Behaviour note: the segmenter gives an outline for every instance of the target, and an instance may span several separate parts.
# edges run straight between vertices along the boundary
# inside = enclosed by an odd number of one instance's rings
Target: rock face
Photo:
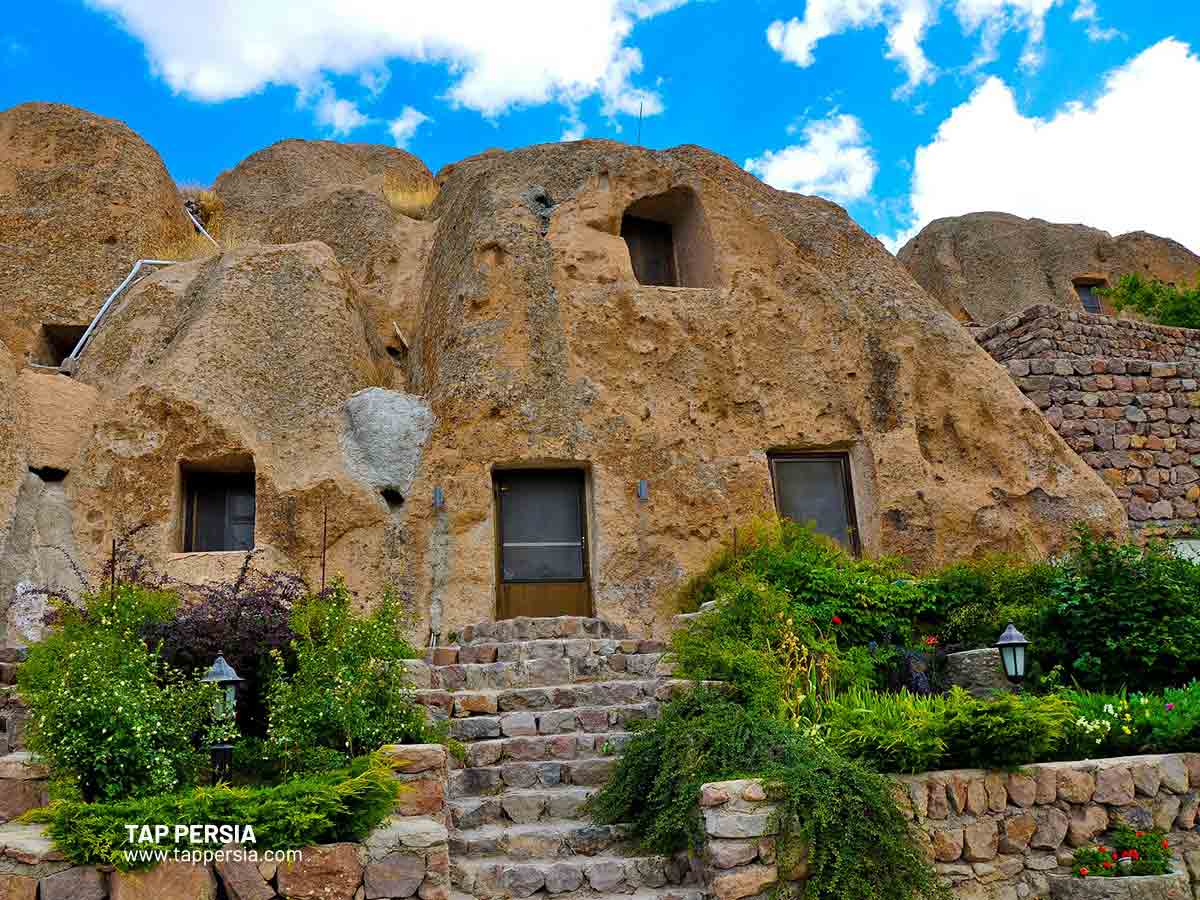
[[[956,317],[986,326],[1035,304],[1049,304],[1077,311],[1082,309],[1075,282],[1113,285],[1122,274],[1137,273],[1180,284],[1193,284],[1200,275],[1200,258],[1175,241],[1140,231],[1114,237],[1101,230],[1081,225],[1056,224],[997,212],[983,212],[931,222],[899,251],[898,258],[920,285]]]
[[[926,565],[987,549],[1049,550],[1081,519],[1110,530],[1124,527],[1123,508],[962,328],[836,205],[768,188],[724,158],[692,146],[658,153],[609,142],[587,141],[473,156],[439,174],[440,193],[424,220],[408,219],[381,198],[387,179],[415,190],[434,187],[424,166],[397,150],[286,141],[252,157],[216,183],[228,220],[251,235],[223,253],[159,269],[122,295],[82,356],[70,392],[72,427],[62,439],[42,436],[58,402],[59,382],[0,394],[0,568],[12,586],[36,574],[29,552],[10,549],[17,524],[38,519],[39,506],[19,501],[30,467],[53,466],[74,553],[85,568],[97,569],[120,534],[168,575],[189,582],[236,573],[252,544],[258,566],[318,575],[327,520],[327,568],[368,593],[394,583],[411,596],[427,627],[444,634],[497,614],[498,470],[565,467],[581,474],[587,611],[645,630],[666,624],[661,595],[703,562],[734,526],[774,506],[768,454],[778,451],[843,454],[850,477],[858,542],[866,553],[894,552]],[[215,481],[232,510],[224,552],[211,552],[191,518]],[[0,354],[0,383],[16,386],[19,360]],[[646,244],[669,223],[673,248],[655,257]]]
[[[157,153],[123,123],[59,104],[27,103],[0,112],[0,293],[4,298],[4,312],[0,319],[0,338],[19,361],[53,362],[53,343],[70,343],[70,331],[55,331],[55,327],[87,325],[136,260],[192,233],[176,188]]]
[[[433,225],[393,211],[388,199],[436,194],[431,173],[420,160],[405,151],[386,146],[318,141],[284,140],[254,154],[218,178],[214,186],[224,206],[223,227],[236,238],[280,244],[314,240],[325,242],[367,295],[377,332],[395,354],[406,352],[395,330],[408,337],[414,328],[422,267]]]
[[[654,617],[653,598],[699,564],[737,521],[773,506],[767,450],[847,450],[854,471],[862,543],[869,553],[887,549],[928,564],[991,547],[1048,547],[1060,541],[1073,518],[1120,528],[1124,519],[1118,504],[955,323],[882,248],[831,203],[772,190],[721,157],[692,146],[656,153],[608,142],[589,141],[487,155],[456,164],[433,207],[438,225],[422,295],[408,388],[428,399],[438,422],[412,495],[427,498],[442,485],[447,508],[414,503],[407,526],[414,534],[446,534],[446,542],[415,540],[416,593],[441,610],[445,626],[488,615],[495,592],[493,467],[535,463],[587,467],[590,485],[592,587],[596,614],[644,627]],[[699,287],[653,287],[637,283],[620,229],[625,210],[649,197],[677,218],[679,254]],[[637,482],[649,482],[649,501],[637,500]]]

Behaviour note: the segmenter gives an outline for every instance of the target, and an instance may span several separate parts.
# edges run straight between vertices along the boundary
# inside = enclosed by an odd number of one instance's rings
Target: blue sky
[[[126,122],[158,150],[177,181],[207,183],[252,152],[282,138],[304,137],[402,144],[433,169],[490,147],[509,148],[578,135],[635,141],[642,108],[641,143],[657,148],[695,142],[722,153],[778,187],[822,194],[846,206],[858,222],[894,248],[932,218],[986,208],[1061,221],[1081,221],[1117,232],[1142,228],[1171,236],[1200,252],[1200,114],[1200,11],[1193,0],[741,0],[439,0],[211,0],[21,0],[0,24],[0,108],[30,100],[67,102]]]

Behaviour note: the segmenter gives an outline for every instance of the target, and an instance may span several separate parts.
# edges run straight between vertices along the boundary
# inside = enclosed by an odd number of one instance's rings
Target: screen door
[[[588,582],[585,522],[584,473],[578,470],[512,470],[494,473],[499,523],[498,534],[498,619],[522,616],[549,617],[567,615],[591,616],[590,590]]]
[[[849,461],[845,454],[816,455],[780,455],[769,457],[778,515],[802,524],[811,524],[816,532],[832,537],[853,553],[859,552]]]

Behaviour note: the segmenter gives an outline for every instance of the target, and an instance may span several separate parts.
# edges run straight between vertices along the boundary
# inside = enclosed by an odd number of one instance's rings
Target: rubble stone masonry
[[[1123,502],[1133,526],[1172,535],[1200,532],[1200,331],[1160,326],[1036,305],[976,333],[976,339],[998,361],[1004,364],[1017,384],[1067,442],[1104,479]]]

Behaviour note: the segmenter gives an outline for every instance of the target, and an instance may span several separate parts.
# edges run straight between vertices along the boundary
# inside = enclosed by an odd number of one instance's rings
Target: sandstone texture
[[[234,238],[223,252],[150,272],[119,299],[83,354],[74,377],[26,374],[24,344],[1,353],[0,447],[0,609],[7,615],[22,584],[65,576],[36,555],[48,535],[87,571],[99,568],[117,536],[171,577],[193,583],[237,572],[244,552],[184,552],[186,482],[194,472],[252,472],[255,489],[254,566],[319,577],[327,516],[327,567],[369,597],[392,584],[412,598],[421,617],[418,639],[493,617],[497,600],[495,469],[568,466],[585,472],[590,611],[647,633],[666,628],[665,594],[747,518],[774,508],[768,451],[833,451],[849,454],[860,544],[867,553],[899,553],[924,566],[987,550],[1046,551],[1058,546],[1078,519],[1111,531],[1126,526],[1121,504],[959,324],[835,204],[771,189],[723,158],[694,146],[656,152],[600,140],[472,156],[431,178],[419,160],[391,148],[290,141],[267,148],[220,177],[215,187]],[[679,288],[639,284],[620,227],[626,210],[674,220]],[[129,174],[113,173],[107,191],[138,212],[138,225],[119,230],[122,242],[177,201],[172,189],[153,202],[133,187],[158,158],[119,125],[98,120],[100,130],[128,135]],[[69,184],[39,215],[73,217],[90,186]],[[410,219],[387,195],[437,190],[433,207]],[[67,112],[49,109],[39,133],[56,133]],[[60,141],[61,166],[102,170],[87,152],[69,166]],[[72,134],[96,118],[75,111]],[[125,248],[121,276],[138,254]],[[73,273],[97,268],[76,258]]]
[[[405,151],[386,146],[318,141],[284,140],[254,154],[218,178],[214,187],[223,205],[222,228],[235,239],[278,244],[318,240],[328,245],[368,298],[374,325],[394,354],[406,353],[401,337],[407,340],[415,325],[420,283],[434,225],[394,211],[387,196],[406,198],[437,193],[432,176],[422,161]]]
[[[899,251],[898,258],[924,289],[959,319],[988,325],[1035,304],[1048,304],[1075,311],[1083,309],[1074,285],[1075,278],[1114,285],[1122,274],[1136,273],[1190,286],[1200,275],[1200,258],[1175,241],[1141,231],[1116,236],[1082,225],[1058,224],[996,212],[981,212],[933,221]]]
[[[59,104],[27,103],[0,112],[0,287],[5,301],[0,321],[0,338],[19,361],[45,361],[43,325],[88,325],[106,297],[127,274],[135,261],[192,233],[177,191],[158,154],[123,123]]]

